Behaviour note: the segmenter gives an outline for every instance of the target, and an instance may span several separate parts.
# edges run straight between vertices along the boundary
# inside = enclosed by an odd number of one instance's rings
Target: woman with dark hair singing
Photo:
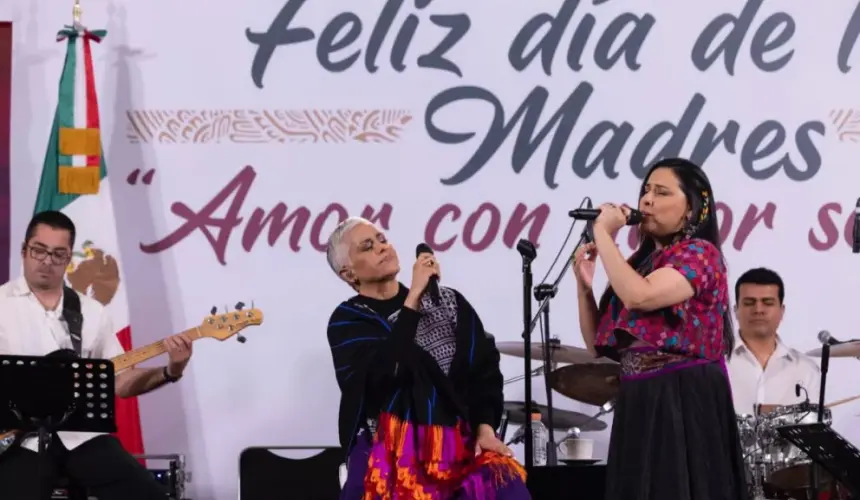
[[[499,369],[499,353],[491,336],[485,332],[477,313],[460,293],[448,287],[439,287],[439,301],[433,301],[424,293],[432,276],[440,276],[439,264],[431,253],[421,253],[413,267],[411,289],[396,281],[400,268],[397,252],[377,226],[359,217],[343,221],[328,239],[327,260],[333,271],[356,291],[356,295],[338,305],[328,323],[328,339],[341,392],[339,431],[341,443],[348,454],[347,479],[341,494],[341,500],[414,499],[441,500],[529,500],[523,468],[513,459],[511,451],[494,435],[503,410],[502,375]]]
[[[629,207],[604,204],[594,226],[594,242],[581,247],[575,256],[574,272],[577,280],[580,326],[586,346],[595,353],[621,362],[620,390],[616,404],[607,465],[607,500],[743,500],[747,498],[744,466],[729,381],[725,367],[725,356],[731,353],[734,338],[729,311],[729,297],[725,263],[721,253],[714,198],[710,182],[701,168],[684,159],[665,159],[652,166],[640,190],[639,209],[644,216],[639,228],[641,244],[628,261],[623,257],[612,236],[628,221]],[[601,260],[610,284],[598,304],[591,289],[597,255]]]

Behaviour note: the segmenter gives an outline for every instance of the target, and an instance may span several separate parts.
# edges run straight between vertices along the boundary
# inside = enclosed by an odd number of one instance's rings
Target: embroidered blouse
[[[652,265],[639,271],[645,275],[655,269],[670,267],[680,271],[694,287],[694,295],[683,303],[650,312],[630,310],[616,297],[612,298],[607,309],[599,319],[595,340],[595,347],[599,355],[619,360],[619,351],[638,339],[663,351],[712,360],[719,360],[723,354],[723,316],[728,306],[728,283],[720,252],[712,243],[698,238],[678,242],[652,254]]]

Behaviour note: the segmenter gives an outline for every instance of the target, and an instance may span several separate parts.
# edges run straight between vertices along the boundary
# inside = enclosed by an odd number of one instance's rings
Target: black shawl
[[[331,315],[328,326],[328,338],[341,395],[339,414],[339,435],[341,444],[348,455],[360,429],[367,427],[367,420],[388,413],[414,424],[454,426],[459,419],[466,421],[474,432],[480,424],[488,424],[494,429],[498,428],[503,410],[503,381],[499,366],[500,357],[492,336],[485,332],[477,313],[460,293],[446,287],[440,287],[440,293],[456,299],[455,329],[456,351],[447,376],[432,356],[416,344],[415,337],[422,316],[433,313],[433,307],[426,293],[421,302],[420,312],[401,306],[408,290],[402,285],[398,295],[400,310],[392,324],[382,313],[371,308],[363,297],[355,296],[340,304]]]

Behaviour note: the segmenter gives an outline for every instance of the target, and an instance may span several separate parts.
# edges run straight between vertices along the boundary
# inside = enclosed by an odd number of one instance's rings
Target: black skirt
[[[606,500],[747,500],[746,474],[728,377],[720,363],[709,363],[687,367],[634,380],[622,380],[616,405],[608,456]]]

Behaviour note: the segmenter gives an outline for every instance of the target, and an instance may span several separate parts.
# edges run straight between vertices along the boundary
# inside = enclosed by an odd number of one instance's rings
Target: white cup
[[[594,440],[590,439],[574,438],[570,438],[564,441],[564,449],[567,459],[578,460],[587,460],[593,458]]]

